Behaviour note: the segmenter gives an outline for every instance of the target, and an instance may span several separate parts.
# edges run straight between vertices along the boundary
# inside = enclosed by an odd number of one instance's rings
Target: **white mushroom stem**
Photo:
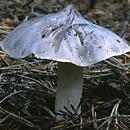
[[[71,104],[76,108],[80,102],[82,96],[83,82],[83,68],[75,65],[74,64],[66,63],[58,63],[58,79],[57,90],[55,104],[55,112],[58,113],[59,111],[60,110],[65,111],[64,106],[65,106],[72,112],[73,112],[72,108],[70,106]],[[62,116],[58,116],[57,114],[56,119],[58,120],[62,120],[63,118]],[[80,107],[78,113],[81,113],[81,109]]]

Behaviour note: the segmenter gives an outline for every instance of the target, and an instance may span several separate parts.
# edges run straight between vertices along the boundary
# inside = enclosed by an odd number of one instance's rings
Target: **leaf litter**
[[[129,109],[130,101],[130,78],[129,80],[130,72],[130,57],[129,53],[124,55],[112,58],[109,59],[90,67],[84,68],[84,86],[83,97],[80,104],[78,104],[82,106],[82,112],[79,116],[76,112],[78,108],[73,108],[73,104],[72,107],[74,112],[64,111],[60,111],[59,113],[64,115],[66,121],[60,122],[55,122],[54,103],[56,90],[57,72],[57,63],[55,62],[38,60],[32,56],[26,58],[22,60],[16,60],[9,57],[2,51],[0,51],[0,121],[0,129],[13,130],[32,129],[41,130],[47,129],[54,130],[74,129],[103,130],[130,130],[130,113]],[[0,0],[0,40],[2,40],[12,29],[20,23],[32,17],[38,16],[42,14],[46,14],[50,13],[55,12],[62,8],[69,3],[73,3],[85,17],[93,22],[108,28],[115,32],[130,42],[130,36],[129,13],[130,5],[129,1],[122,1],[120,2],[116,0],[105,1],[93,0],[91,2],[88,0],[79,2],[75,0],[57,0],[51,1],[37,0],[39,1],[31,0],[27,1],[25,0],[21,2],[21,0],[12,1]],[[64,110],[67,110],[66,106]],[[122,8],[125,6],[127,8]]]

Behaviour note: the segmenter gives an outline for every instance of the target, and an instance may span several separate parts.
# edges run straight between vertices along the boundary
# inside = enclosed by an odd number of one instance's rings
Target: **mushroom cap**
[[[126,42],[117,35],[111,31],[107,29],[94,24],[90,22],[83,18],[80,14],[73,6],[74,5],[70,5],[65,8],[57,13],[55,13],[34,18],[22,23],[18,26],[4,39],[2,44],[1,45],[2,49],[9,55],[14,58],[23,58],[33,53],[35,57],[42,59],[55,60],[55,61],[66,62],[72,63],[79,66],[88,66],[106,59],[113,56],[120,55],[129,51],[130,51],[130,47],[126,44]]]

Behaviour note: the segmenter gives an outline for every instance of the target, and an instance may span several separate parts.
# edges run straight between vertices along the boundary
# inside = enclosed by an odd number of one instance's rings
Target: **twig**
[[[123,37],[127,29],[129,23],[130,17],[130,10],[128,13],[127,19],[124,24],[124,26],[120,34],[120,37]]]
[[[42,130],[40,128],[33,123],[25,119],[24,118],[17,115],[6,110],[1,107],[0,108],[1,110],[7,114],[13,117],[15,118],[13,119],[18,119],[17,122],[18,120],[23,124],[27,124],[25,125],[29,126],[33,128],[37,128],[38,130]]]
[[[113,114],[110,118],[110,116],[98,119],[97,119],[94,121],[87,121],[82,123],[82,127],[83,126],[85,126],[92,123],[97,122],[97,123],[102,121],[107,120],[107,121],[114,118],[130,118],[130,115],[117,115]],[[56,126],[55,126],[50,129],[52,130],[60,130],[58,129],[63,130],[64,130],[65,126],[67,128],[71,128],[80,126],[81,124],[77,123],[79,124],[74,124],[70,126],[68,126],[62,125],[64,124]],[[67,123],[65,124],[67,125]]]
[[[1,120],[0,119],[0,124],[1,124],[11,116],[9,115],[8,115],[5,117]]]
[[[36,79],[23,75],[18,75],[18,76],[23,78],[28,79],[35,82],[44,87],[48,90],[50,90],[50,91],[55,93],[56,91],[56,90],[48,87],[41,82]]]
[[[1,100],[0,99],[0,104],[4,101],[12,96],[13,96],[19,93],[27,92],[28,91],[18,90],[20,91],[15,91],[11,93],[5,97]]]

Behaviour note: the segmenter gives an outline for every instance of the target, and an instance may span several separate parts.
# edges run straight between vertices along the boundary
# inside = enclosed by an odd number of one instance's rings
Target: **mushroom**
[[[83,82],[83,67],[92,65],[96,63],[104,60],[113,56],[120,55],[130,51],[130,47],[126,44],[125,40],[121,39],[118,35],[107,29],[94,24],[88,21],[80,15],[80,13],[71,5],[69,5],[62,10],[56,13],[51,14],[37,17],[38,18],[33,18],[21,24],[14,29],[3,41],[1,45],[2,49],[9,55],[14,58],[23,58],[33,53],[35,57],[42,59],[53,60],[58,62],[58,68],[59,66],[58,74],[59,72],[57,90],[55,104],[55,111],[56,113],[60,110],[64,111],[64,106],[68,107],[68,110],[72,111],[71,104],[76,108],[79,103],[82,96]],[[64,118],[61,116],[56,116],[56,120],[61,120]],[[79,109],[78,113],[81,113],[81,109]]]

